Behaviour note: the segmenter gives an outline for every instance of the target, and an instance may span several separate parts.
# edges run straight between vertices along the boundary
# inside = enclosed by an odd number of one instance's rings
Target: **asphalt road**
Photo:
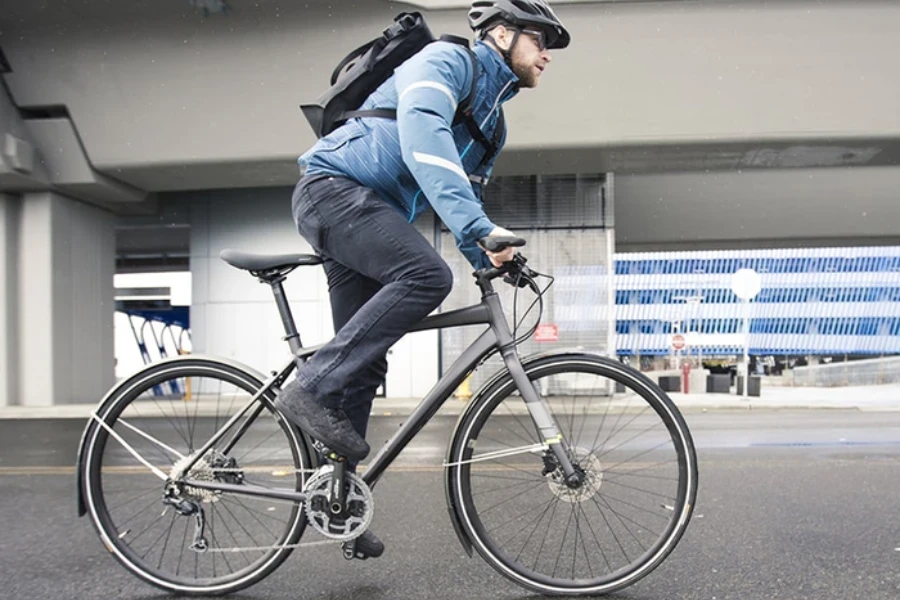
[[[651,599],[894,599],[900,596],[900,412],[808,411],[724,411],[687,414],[700,458],[700,489],[693,519],[683,540],[667,561],[645,579],[612,597]],[[386,554],[378,560],[345,562],[334,545],[298,550],[269,578],[233,597],[248,599],[505,599],[538,597],[499,576],[479,557],[468,558],[459,546],[445,507],[440,465],[453,418],[440,417],[426,427],[374,490],[377,509],[373,528],[387,544]],[[175,598],[132,577],[106,552],[88,519],[76,519],[73,462],[83,422],[75,420],[6,420],[0,424],[0,597],[16,599],[132,599]],[[373,418],[370,441],[386,439],[401,421],[396,417]]]

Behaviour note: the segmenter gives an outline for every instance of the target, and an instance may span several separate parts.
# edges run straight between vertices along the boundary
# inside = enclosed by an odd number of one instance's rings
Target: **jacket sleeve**
[[[480,269],[488,259],[476,244],[477,240],[488,235],[495,226],[487,217],[462,166],[451,129],[458,102],[465,98],[471,88],[472,68],[471,60],[464,49],[452,43],[438,42],[431,44],[398,68],[395,75],[398,98],[397,119],[402,157],[429,203],[457,240],[457,245],[472,265]]]

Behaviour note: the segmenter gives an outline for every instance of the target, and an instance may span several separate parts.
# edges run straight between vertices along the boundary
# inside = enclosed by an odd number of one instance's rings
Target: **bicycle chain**
[[[261,546],[230,548],[208,548],[201,553],[213,552],[218,553],[233,553],[249,551],[263,551],[287,549],[292,549],[340,544],[342,540],[324,540],[315,542],[306,542],[284,545]],[[286,472],[309,474],[319,471],[321,469],[294,469],[290,470],[283,470]],[[242,471],[246,471],[246,469],[236,468],[216,468],[215,471],[231,472]],[[294,501],[286,501],[292,503]]]
[[[323,540],[323,541],[299,543],[287,545],[273,546],[263,546],[239,548],[232,548],[228,549],[220,548],[210,548],[205,551],[206,552],[232,553],[246,551],[262,551],[284,549],[294,549],[304,547],[309,547],[325,545],[332,545],[342,543],[340,540]]]

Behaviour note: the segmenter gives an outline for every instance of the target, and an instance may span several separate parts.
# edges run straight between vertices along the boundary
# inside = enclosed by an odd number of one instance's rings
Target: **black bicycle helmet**
[[[476,0],[472,5],[468,14],[469,26],[476,31],[485,31],[494,21],[500,21],[521,27],[535,26],[545,32],[548,49],[560,49],[565,48],[569,45],[571,38],[569,33],[547,3],[543,0]]]

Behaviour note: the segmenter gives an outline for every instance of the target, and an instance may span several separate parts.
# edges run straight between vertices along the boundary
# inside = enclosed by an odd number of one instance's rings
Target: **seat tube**
[[[270,283],[278,310],[280,315],[285,332],[285,339],[289,344],[292,353],[296,354],[302,347],[302,345],[284,289],[282,284],[283,278],[270,282]]]

